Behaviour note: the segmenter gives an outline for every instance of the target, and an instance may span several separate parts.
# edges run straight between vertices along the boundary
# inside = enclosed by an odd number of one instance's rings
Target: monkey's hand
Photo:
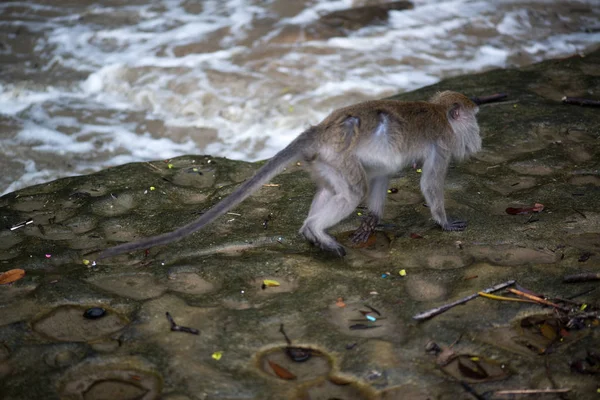
[[[362,222],[358,229],[351,235],[351,240],[353,244],[358,244],[366,242],[369,238],[372,233],[374,232],[375,228],[379,222],[379,217],[371,212]]]
[[[463,231],[467,226],[467,221],[463,220],[455,220],[446,223],[442,225],[441,226],[444,231]]]

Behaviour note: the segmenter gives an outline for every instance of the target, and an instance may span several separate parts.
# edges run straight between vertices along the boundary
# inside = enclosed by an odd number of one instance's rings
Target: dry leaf
[[[267,360],[274,373],[280,378],[286,380],[292,380],[296,379],[296,376],[289,371],[278,364],[270,360]]]
[[[543,323],[540,327],[541,334],[546,338],[552,341],[556,340],[557,336],[557,334],[556,329],[547,323]]]
[[[263,281],[263,285],[266,287],[275,287],[280,286],[280,283],[278,281],[266,279],[264,280]]]
[[[13,269],[0,274],[0,285],[8,284],[16,281],[22,279],[25,275],[25,270],[21,269]]]

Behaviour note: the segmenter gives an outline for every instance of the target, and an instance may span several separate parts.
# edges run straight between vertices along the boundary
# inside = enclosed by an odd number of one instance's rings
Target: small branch
[[[505,390],[497,391],[493,393],[494,396],[498,395],[500,396],[504,395],[527,394],[536,394],[559,393],[566,393],[572,390],[567,388],[565,389],[533,389],[511,390]]]
[[[478,96],[471,97],[471,99],[474,103],[478,105],[485,104],[493,102],[496,102],[505,99],[508,95],[505,93],[498,93],[491,95],[487,96],[477,97]]]
[[[537,303],[559,309],[566,312],[570,312],[571,310],[570,309],[551,302],[544,299],[524,292],[514,289],[508,289],[508,291],[522,297],[532,300]]]
[[[187,327],[176,324],[173,318],[168,311],[167,313],[166,311],[166,316],[168,320],[171,325],[171,331],[176,331],[188,333],[196,335],[199,335],[199,330],[198,330],[194,328]]]
[[[600,102],[599,100],[595,100],[576,97],[569,97],[565,96],[561,99],[564,104],[565,104],[596,107],[600,107]]]
[[[568,275],[563,277],[563,282],[568,283],[584,282],[596,280],[600,280],[600,273],[580,273],[578,274]]]
[[[534,301],[525,299],[511,297],[501,296],[486,293],[482,292],[478,292],[478,295],[482,297],[488,298],[494,300],[505,301],[524,302],[531,303],[535,303]]]
[[[463,304],[479,296],[479,292],[471,295],[448,304],[427,311],[413,316],[413,319],[418,320],[424,320],[440,314],[458,305]],[[490,293],[499,290],[503,289],[515,283],[515,280],[512,280],[505,282],[486,289],[480,292],[486,293]]]

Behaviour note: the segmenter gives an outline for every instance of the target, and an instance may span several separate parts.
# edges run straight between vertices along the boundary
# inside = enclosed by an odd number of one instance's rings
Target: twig
[[[494,300],[507,301],[524,302],[531,303],[535,303],[534,301],[525,299],[510,297],[494,295],[482,292],[478,292],[478,295],[482,297],[488,298]]]
[[[563,277],[563,282],[568,283],[584,282],[596,280],[600,280],[600,273],[580,273],[578,274],[568,275]]]
[[[25,221],[21,222],[20,222],[14,225],[10,228],[10,231],[14,231],[15,230],[23,227],[32,223],[33,223],[33,219],[31,218],[30,218]]]
[[[586,290],[582,292],[578,293],[575,294],[567,297],[567,299],[571,300],[578,297],[585,295],[597,289],[594,287],[591,288]]]
[[[169,312],[166,312],[166,316],[171,325],[171,331],[176,331],[188,333],[196,335],[199,335],[199,330],[193,328],[177,325],[172,317]]]
[[[479,105],[498,101],[505,99],[508,95],[505,93],[498,93],[491,95],[487,96],[477,97],[478,96],[471,97],[471,99],[475,104]]]
[[[534,394],[557,393],[566,393],[572,390],[569,387],[564,389],[532,389],[510,390],[505,390],[497,391],[493,393],[494,396],[498,395],[502,396],[503,395],[528,394]]]
[[[600,107],[600,101],[598,100],[587,99],[578,97],[569,97],[565,96],[561,99],[563,103],[572,105],[589,106],[596,107]]]
[[[508,289],[508,291],[522,297],[532,300],[537,303],[559,309],[566,312],[570,312],[571,310],[570,309],[551,302],[544,299],[524,292],[514,289]]]
[[[471,295],[448,304],[427,311],[413,316],[413,319],[418,320],[424,320],[440,314],[458,305],[463,304],[479,296],[479,292]],[[480,292],[486,293],[490,293],[499,290],[503,289],[515,283],[515,280],[512,280],[505,282],[486,289]]]

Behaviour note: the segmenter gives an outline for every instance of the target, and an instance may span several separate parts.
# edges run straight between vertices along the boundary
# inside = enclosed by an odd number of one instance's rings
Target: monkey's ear
[[[449,111],[449,117],[452,119],[456,120],[460,118],[460,104],[458,103],[454,103]]]

